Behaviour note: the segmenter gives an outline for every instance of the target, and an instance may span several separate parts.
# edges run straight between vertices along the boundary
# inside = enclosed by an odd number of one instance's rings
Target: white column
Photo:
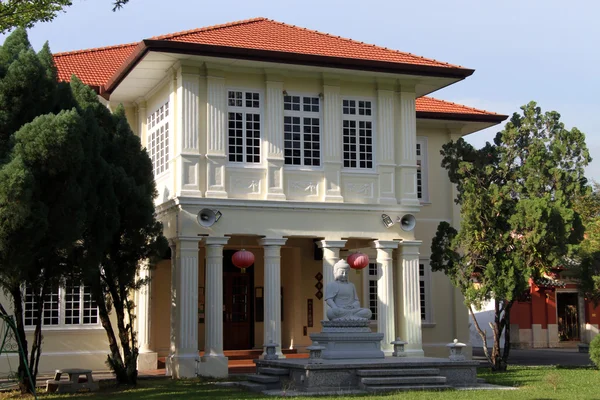
[[[416,177],[417,173],[416,146],[416,117],[415,94],[414,87],[402,87],[400,95],[400,158],[397,167],[397,175],[396,179],[399,184],[396,189],[398,202],[405,206],[418,206],[420,205],[417,193]]]
[[[137,292],[136,313],[136,317],[139,349],[138,364],[138,370],[152,370],[157,369],[157,353],[151,349],[151,288],[150,271],[146,262],[141,267],[139,273],[139,279],[147,280],[147,284],[141,287]]]
[[[377,165],[379,178],[379,195],[378,202],[381,204],[397,204],[395,189],[395,150],[394,113],[395,104],[393,91],[379,88],[377,92],[378,98],[377,109],[378,121],[378,144],[377,157],[378,161]]]
[[[390,343],[395,340],[395,315],[393,282],[393,259],[392,254],[394,249],[398,248],[398,242],[375,240],[372,245],[377,251],[377,262],[380,272],[377,285],[378,301],[378,311],[377,316],[378,332],[384,334],[381,347],[386,356],[390,356],[393,352],[393,345]]]
[[[331,202],[343,202],[341,191],[342,145],[342,108],[339,82],[331,79],[330,82],[325,84],[323,88],[323,125],[322,140],[325,186],[324,201]]]
[[[177,120],[176,125],[176,153],[175,157],[177,186],[176,184],[177,195],[187,195],[202,196],[199,185],[200,161],[199,147],[200,125],[200,105],[200,71],[198,67],[183,66],[177,71],[176,84],[176,108],[175,113]]]
[[[284,146],[283,139],[283,81],[267,80],[266,85],[265,112],[266,110],[265,129],[265,146],[263,146],[268,168],[267,173],[267,200],[287,200],[283,190],[283,175],[284,157],[283,150]]]
[[[207,118],[206,122],[207,128],[207,188],[206,197],[221,198],[227,198],[227,193],[225,187],[225,173],[227,133],[227,92],[225,86],[225,79],[212,71],[210,71],[207,77]]]
[[[316,243],[323,251],[323,291],[329,283],[334,281],[333,265],[339,260],[340,249],[344,247],[346,243],[346,240],[323,240]],[[325,301],[323,299],[323,320],[327,320],[327,311],[328,307]]]
[[[397,287],[400,288],[399,336],[408,343],[405,347],[405,351],[409,357],[423,357],[421,321],[420,300],[419,273],[419,246],[423,243],[420,241],[411,241],[404,240],[400,242],[398,254],[397,266],[401,268],[397,277]]]
[[[283,238],[263,238],[258,243],[264,247],[264,344],[268,344],[271,340],[279,345],[277,348],[277,353],[280,358],[285,358],[282,353],[281,348],[281,255],[281,247],[286,243],[287,239]]]
[[[197,315],[198,303],[198,249],[199,239],[195,237],[186,238],[178,237],[175,242],[176,248],[172,274],[171,291],[172,301],[171,306],[172,310],[171,319],[171,366],[170,371],[173,378],[196,377],[196,364],[199,359],[198,342],[198,319]]]
[[[221,377],[227,376],[228,370],[227,359],[224,355],[223,348],[223,248],[230,238],[226,237],[205,237],[204,242],[206,250],[206,271],[205,294],[205,350],[202,358],[202,362],[200,374]]]

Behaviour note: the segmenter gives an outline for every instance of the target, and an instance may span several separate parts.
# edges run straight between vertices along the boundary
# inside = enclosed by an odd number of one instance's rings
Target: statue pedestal
[[[370,331],[368,319],[360,318],[355,319],[340,319],[332,321],[322,321],[322,332],[310,334],[311,340],[324,347],[321,356],[322,359],[384,359],[384,354],[381,348],[381,341],[384,335],[381,333],[374,333]]]

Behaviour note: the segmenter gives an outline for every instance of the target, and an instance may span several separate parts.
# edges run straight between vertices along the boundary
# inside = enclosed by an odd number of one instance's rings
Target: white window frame
[[[323,100],[321,94],[313,93],[291,92],[284,94],[284,127],[283,132],[284,136],[284,169],[291,169],[314,170],[319,170],[323,169],[323,136],[324,132],[323,121]],[[300,133],[301,137],[300,144],[301,144],[300,153],[301,164],[289,164],[285,163],[286,154],[285,153],[288,149],[285,145],[285,117],[295,118],[293,117],[300,118],[301,123],[300,124],[301,129]],[[304,153],[305,149],[304,130],[304,118],[317,118],[319,121],[319,142],[319,157],[318,159],[319,165],[305,165],[305,160]],[[296,97],[300,97],[300,110],[298,111],[285,109],[285,96]],[[316,98],[319,102],[319,112],[307,111],[304,110],[304,98]]]
[[[376,102],[375,98],[365,97],[343,96],[340,103],[342,120],[341,132],[342,146],[342,170],[355,172],[362,171],[373,172],[376,168],[376,155],[377,151],[376,140],[376,121],[377,117]],[[358,142],[359,138],[359,126],[360,122],[371,122],[371,167],[360,167],[360,152],[358,146],[361,146]],[[349,166],[345,166],[346,161],[344,155],[348,151],[345,151],[344,136],[344,121],[356,121],[356,143],[357,149],[353,152],[356,156],[356,167]],[[344,114],[344,101],[356,101],[356,114]],[[359,115],[359,102],[371,102],[371,115]]]
[[[173,125],[172,121],[173,107],[169,97],[165,101],[161,101],[156,109],[152,112],[148,113],[146,120],[146,147],[152,162],[152,169],[155,178],[168,173],[169,169],[171,144],[170,135]],[[156,135],[156,139],[153,140],[153,135]],[[157,141],[160,136],[161,142]],[[157,121],[158,117],[162,119]],[[161,154],[157,153],[162,150]],[[160,135],[162,128],[162,136]]]
[[[430,262],[428,258],[419,258],[419,295],[420,311],[422,326],[427,327],[427,325],[432,326],[434,325],[432,301],[432,287],[431,280],[432,276],[431,271]],[[421,304],[421,298],[424,298],[426,304]],[[423,267],[423,275],[421,275],[421,267]],[[425,293],[421,293],[423,289]],[[425,314],[423,319],[423,313]],[[423,283],[423,286],[420,284]]]
[[[260,166],[263,162],[263,136],[265,120],[263,111],[264,107],[265,97],[263,91],[258,89],[246,88],[230,87],[226,89],[227,112],[225,117],[226,121],[226,145],[227,163],[233,166]],[[229,116],[230,113],[242,113],[242,161],[230,161],[230,155]],[[257,148],[259,161],[246,161],[248,156],[246,118],[249,113],[259,115],[259,131],[258,144]],[[257,93],[259,96],[259,108],[246,107],[246,93]],[[230,92],[242,92],[242,105],[229,105],[229,96]]]
[[[427,154],[428,146],[428,142],[427,137],[417,137],[416,143],[419,149],[415,148],[416,155],[417,169],[417,194],[419,197],[419,192],[422,194],[419,198],[420,203],[429,203],[428,178],[428,158]]]
[[[72,323],[67,324],[65,321],[66,319],[66,285],[59,286],[58,291],[58,324],[42,324],[44,330],[69,330],[92,329],[102,329],[101,324],[98,307],[94,308],[85,308],[85,286],[82,284],[74,284],[79,287],[79,323],[76,324]],[[97,321],[94,323],[83,323],[85,310],[95,310]],[[23,297],[23,309],[25,314],[26,304],[26,288],[24,285],[22,289]],[[31,323],[25,323],[25,330],[34,330],[36,325]],[[47,309],[45,305],[42,320],[47,312]]]

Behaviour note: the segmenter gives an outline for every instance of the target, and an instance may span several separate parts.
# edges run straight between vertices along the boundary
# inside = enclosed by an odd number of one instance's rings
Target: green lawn
[[[499,374],[483,369],[479,371],[479,376],[494,384],[517,387],[519,390],[488,390],[429,392],[414,392],[376,396],[347,396],[354,399],[399,399],[405,400],[418,399],[470,399],[501,400],[520,399],[600,399],[600,371],[588,368],[523,367],[511,367],[507,373]],[[235,389],[219,387],[206,380],[185,380],[177,381],[161,378],[162,379],[141,380],[136,388],[117,388],[107,383],[102,385],[100,393],[77,395],[49,396],[43,395],[39,398],[52,399],[109,399],[113,400],[128,399],[149,399],[153,400],[170,399],[216,399],[275,399],[271,397]],[[6,394],[0,395],[0,399],[19,398],[20,396]],[[319,399],[338,399],[342,397],[319,397]],[[309,397],[295,397],[299,399],[309,399]]]

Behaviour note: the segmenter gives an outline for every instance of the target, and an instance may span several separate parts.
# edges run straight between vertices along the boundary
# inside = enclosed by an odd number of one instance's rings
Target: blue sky
[[[385,1],[325,0],[262,0],[246,1],[220,0],[216,2],[201,0],[133,0],[120,11],[112,13],[112,0],[74,0],[74,5],[52,22],[37,24],[29,33],[32,44],[38,50],[47,39],[53,52],[65,51],[131,42],[156,35],[261,16],[296,25],[441,60],[475,69],[475,74],[464,81],[436,92],[436,97],[510,115],[530,100],[535,100],[545,110],[559,111],[567,128],[575,126],[585,132],[591,155],[597,157],[586,170],[588,178],[600,181],[600,93],[599,53],[600,27],[596,20],[600,12],[600,2],[573,0],[508,0],[496,1],[474,0],[389,0]],[[468,141],[478,146],[491,139],[501,126],[470,135]]]

